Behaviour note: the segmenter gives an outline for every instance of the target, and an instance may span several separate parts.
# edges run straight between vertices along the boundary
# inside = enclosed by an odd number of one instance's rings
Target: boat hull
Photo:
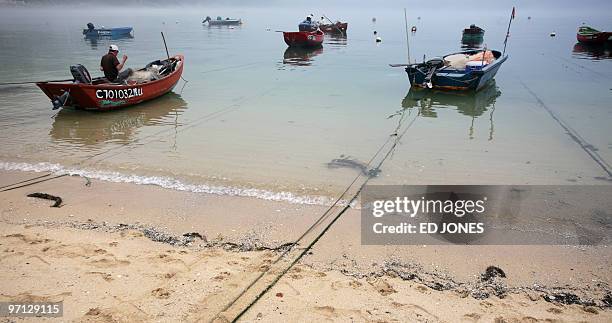
[[[478,91],[488,84],[494,77],[501,66],[508,56],[495,51],[493,52],[500,56],[497,59],[480,70],[466,71],[442,68],[434,74],[431,80],[433,88],[443,90],[461,91],[464,90],[473,90]],[[427,70],[415,64],[405,67],[411,86],[420,87],[425,87],[423,84],[426,78]],[[478,51],[468,51],[461,53],[472,54]]]
[[[175,71],[161,79],[141,84],[128,85],[108,84],[93,84],[54,82],[40,82],[36,84],[52,101],[55,100],[66,92],[69,92],[69,99],[65,106],[69,106],[77,109],[96,110],[111,110],[125,107],[137,104],[154,99],[169,92],[173,89],[180,79],[183,71],[184,63],[184,58],[181,54],[174,57],[179,61]]]
[[[209,26],[224,26],[237,25],[241,25],[242,23],[241,19],[232,19],[230,20],[209,20],[208,23]]]
[[[88,29],[83,29],[83,34],[87,37],[122,37],[126,36],[131,35],[133,31],[133,27],[117,27],[119,28]]]
[[[346,33],[348,27],[348,23],[336,23],[334,24],[323,24],[319,25],[319,27],[323,32],[328,33]]]
[[[324,33],[319,30],[311,32],[302,31],[294,32],[283,32],[284,41],[288,46],[293,47],[311,48],[316,47],[321,47],[324,39]]]
[[[598,32],[600,33],[588,34],[577,34],[577,40],[582,43],[597,44],[602,44],[609,41],[612,41],[612,32]]]

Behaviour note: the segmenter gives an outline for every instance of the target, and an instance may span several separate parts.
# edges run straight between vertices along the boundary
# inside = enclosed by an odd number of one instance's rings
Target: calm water
[[[476,94],[429,93],[410,91],[405,71],[387,64],[407,62],[403,12],[400,7],[367,10],[331,9],[323,13],[349,22],[348,37],[327,37],[323,49],[311,51],[288,50],[277,30],[294,30],[301,19],[313,9],[155,9],[121,12],[79,9],[68,13],[57,10],[3,10],[0,14],[0,60],[3,64],[0,82],[10,82],[69,78],[69,65],[81,63],[97,76],[99,60],[113,42],[129,57],[127,67],[138,67],[166,55],[159,32],[164,31],[171,54],[182,53],[186,58],[184,78],[171,95],[121,111],[99,113],[66,110],[52,111],[50,101],[34,86],[0,87],[0,167],[6,169],[69,170],[96,178],[154,184],[176,189],[227,192],[240,187],[245,194],[262,195],[285,191],[301,195],[333,196],[347,186],[398,125],[414,121],[374,183],[470,184],[519,184],[608,183],[608,175],[566,132],[538,102],[542,102],[589,146],[606,165],[612,164],[612,62],[609,48],[587,48],[575,43],[575,30],[583,21],[602,29],[612,29],[611,20],[594,7],[593,13],[519,12],[513,23],[508,48],[510,59],[502,66],[494,84]],[[411,58],[431,57],[460,50],[461,30],[473,22],[486,29],[485,42],[489,48],[502,49],[510,8],[496,12],[445,12],[439,8],[410,10],[408,22],[419,30],[410,36]],[[83,39],[81,31],[90,20],[98,26],[134,26],[135,38],[91,41]],[[206,15],[242,17],[246,24],[233,29],[202,26],[201,21]],[[376,45],[373,30],[384,40]]]

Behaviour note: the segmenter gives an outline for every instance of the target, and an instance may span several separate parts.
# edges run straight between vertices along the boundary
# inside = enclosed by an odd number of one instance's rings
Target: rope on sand
[[[235,322],[243,315],[264,295],[305,255],[309,252],[314,245],[323,237],[337,220],[350,208],[372,176],[367,176],[364,182],[358,187],[356,192],[352,196],[349,201],[315,237],[298,255],[291,263],[287,266],[269,283],[257,294],[253,300],[246,305],[235,317],[231,318],[231,322]],[[418,114],[409,122],[404,130],[400,133],[405,110],[403,109],[399,125],[378,150],[369,161],[367,164],[368,168],[394,137],[395,139],[380,161],[373,169],[378,170],[393,152],[407,131],[414,123],[420,114]],[[299,244],[302,239],[315,229],[314,228],[329,217],[330,213],[350,190],[352,187],[364,174],[360,172],[333,204],[287,249],[280,255],[276,259],[272,264],[276,264],[280,261]],[[258,282],[270,271],[271,265],[268,269],[258,275],[252,282],[215,316],[215,319],[223,317],[222,313],[228,311],[235,304]]]

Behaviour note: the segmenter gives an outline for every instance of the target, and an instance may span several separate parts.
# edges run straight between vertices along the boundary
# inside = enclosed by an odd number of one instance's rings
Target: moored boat
[[[483,42],[485,30],[473,24],[468,28],[464,29],[462,33],[462,43],[465,45],[478,45],[482,43]]]
[[[317,47],[321,47],[324,39],[324,34],[320,29],[315,31],[307,31],[287,32],[283,32],[284,40],[287,45],[291,47],[301,47],[308,48]]]
[[[330,33],[341,33],[345,34],[347,30],[348,26],[348,22],[343,22],[337,21],[333,24],[320,24],[319,27],[323,32]]]
[[[236,25],[241,25],[243,20],[239,19],[227,18],[223,19],[220,15],[214,20],[209,16],[207,16],[202,22],[203,24],[208,23],[209,26],[215,26]]]
[[[98,110],[110,110],[133,105],[156,98],[171,91],[178,82],[182,75],[184,64],[184,58],[181,54],[170,58],[149,63],[146,67],[137,71],[147,72],[155,70],[159,78],[142,81],[123,81],[119,83],[112,83],[101,77],[92,79],[86,69],[81,65],[71,66],[71,72],[74,78],[73,82],[40,82],[35,84],[51,99],[54,109],[62,107],[72,107],[77,109]]]
[[[432,88],[447,90],[479,90],[492,80],[501,66],[508,56],[498,51],[492,50],[470,50],[447,55],[442,58],[435,58],[425,62],[417,64],[410,64],[405,68],[412,86]]]
[[[577,40],[583,43],[598,44],[602,44],[608,41],[612,41],[612,32],[603,32],[588,26],[582,26],[578,28],[577,36]]]
[[[472,24],[468,27],[470,28],[465,28],[463,31],[463,35],[466,36],[466,35],[477,36],[483,36],[485,32],[485,30],[475,25],[476,24]]]
[[[115,38],[120,37],[125,37],[132,36],[133,28],[131,27],[125,27],[103,28],[105,27],[100,28],[96,28],[92,23],[87,23],[88,28],[83,30],[83,35],[88,38],[103,37],[111,37]]]

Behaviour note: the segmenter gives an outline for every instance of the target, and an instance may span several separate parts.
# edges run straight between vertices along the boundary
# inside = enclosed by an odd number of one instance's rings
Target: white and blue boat
[[[479,90],[492,80],[501,66],[507,60],[508,55],[495,50],[470,50],[447,55],[441,58],[437,58],[431,59],[422,63],[407,65],[405,69],[408,75],[411,86],[447,90]]]
[[[96,28],[91,22],[87,24],[88,29],[83,29],[83,35],[90,38],[101,37],[119,38],[124,37],[133,37],[133,28],[129,27],[101,28]]]

